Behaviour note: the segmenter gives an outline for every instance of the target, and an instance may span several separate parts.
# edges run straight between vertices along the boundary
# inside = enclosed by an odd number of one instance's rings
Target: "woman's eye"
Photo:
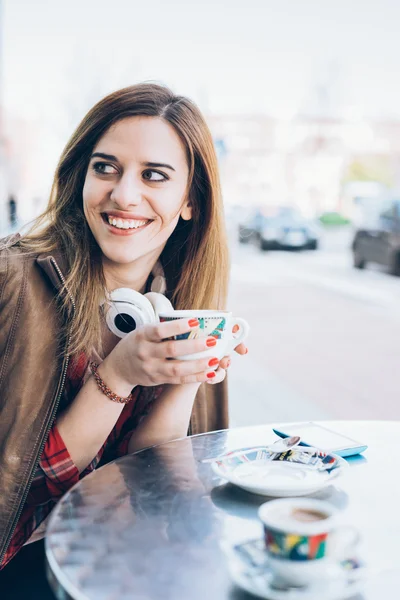
[[[93,166],[94,171],[99,174],[113,174],[117,172],[116,168],[112,165],[108,163],[100,162],[95,162]]]
[[[143,177],[145,180],[152,181],[164,181],[168,179],[165,175],[157,171],[151,170],[147,170],[143,172]]]

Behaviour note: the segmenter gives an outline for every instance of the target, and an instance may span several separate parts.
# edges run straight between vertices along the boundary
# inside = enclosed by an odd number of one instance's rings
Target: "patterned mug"
[[[211,310],[177,310],[169,313],[161,312],[158,315],[161,322],[169,321],[183,318],[190,319],[197,319],[199,322],[199,327],[182,335],[174,336],[175,340],[214,337],[216,340],[216,345],[209,349],[200,352],[176,357],[181,360],[190,360],[199,359],[207,357],[216,357],[220,359],[228,354],[247,337],[249,330],[249,325],[244,319],[233,317],[231,312]]]
[[[329,502],[310,498],[289,498],[270,501],[262,505],[259,509],[259,516],[263,524],[265,545],[271,567],[274,573],[283,580],[293,585],[306,585],[316,579],[320,579],[332,572],[342,560],[352,559],[359,542],[359,534],[352,526],[338,526],[339,510]]]

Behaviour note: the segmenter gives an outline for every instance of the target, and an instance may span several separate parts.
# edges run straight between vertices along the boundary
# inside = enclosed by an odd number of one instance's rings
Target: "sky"
[[[113,89],[143,80],[162,81],[178,92],[189,95],[206,111],[232,113],[260,112],[286,118],[300,112],[400,118],[400,2],[396,0],[155,0],[149,2],[134,0],[2,0],[3,8],[2,55],[2,95],[6,108],[18,114],[52,123],[63,121],[65,113],[72,122],[79,119],[95,100]]]

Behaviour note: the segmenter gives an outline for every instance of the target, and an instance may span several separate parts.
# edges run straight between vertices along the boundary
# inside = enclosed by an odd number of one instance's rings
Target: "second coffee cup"
[[[265,548],[268,555],[270,565],[275,574],[292,585],[306,585],[316,579],[328,579],[331,573],[338,570],[338,563],[342,560],[350,558],[357,550],[359,542],[359,533],[351,526],[339,526],[338,521],[339,511],[330,502],[308,498],[288,498],[270,501],[262,505],[259,509],[259,515],[264,527]]]

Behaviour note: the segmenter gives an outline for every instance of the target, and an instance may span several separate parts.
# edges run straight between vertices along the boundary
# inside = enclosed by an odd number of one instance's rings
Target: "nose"
[[[111,199],[122,209],[126,209],[130,206],[138,206],[142,201],[142,182],[134,173],[124,173],[114,187],[111,193]]]

